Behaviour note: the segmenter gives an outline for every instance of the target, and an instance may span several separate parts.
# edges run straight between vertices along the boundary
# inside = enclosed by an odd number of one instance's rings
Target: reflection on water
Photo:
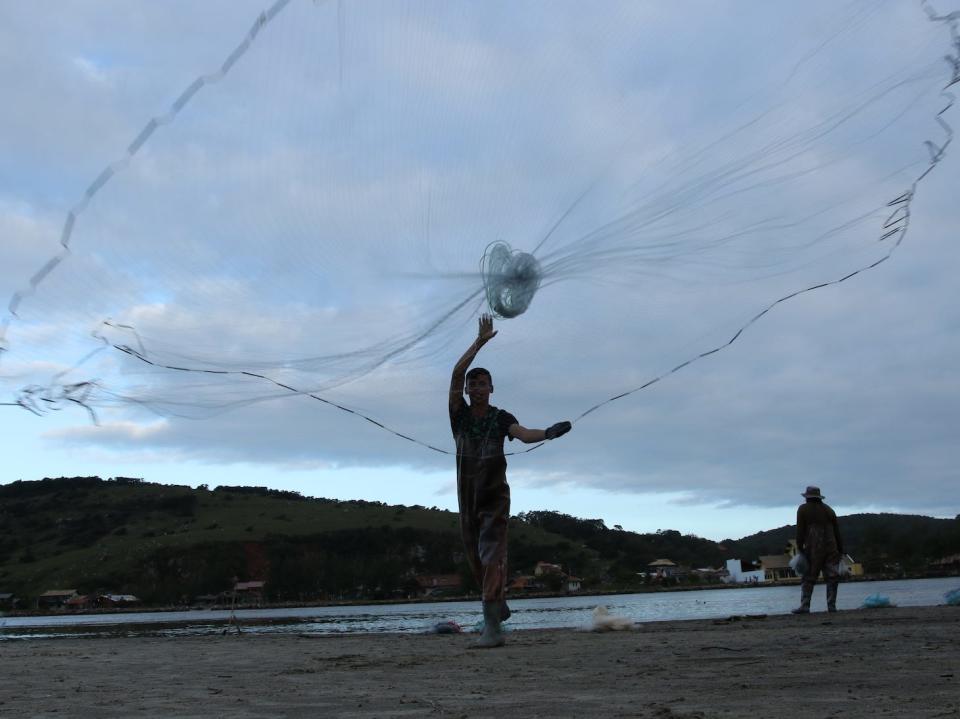
[[[481,618],[479,601],[382,605],[256,609],[238,610],[232,618],[230,610],[134,613],[0,618],[0,641],[17,639],[108,636],[145,637],[201,636],[237,631],[237,624],[243,633],[296,633],[319,634],[373,633],[419,633],[428,631],[438,622],[453,621],[471,630]],[[601,603],[613,614],[641,622],[688,619],[706,619],[748,614],[784,614],[799,603],[799,586],[782,586],[602,596],[583,596],[510,600],[513,616],[506,625],[510,630],[587,627],[592,619],[592,610]],[[893,604],[901,606],[926,606],[944,604],[943,594],[960,586],[959,578],[944,578],[841,584],[838,602],[839,609],[858,609],[867,595],[877,593],[888,596]],[[818,584],[811,610],[825,611],[825,588]]]

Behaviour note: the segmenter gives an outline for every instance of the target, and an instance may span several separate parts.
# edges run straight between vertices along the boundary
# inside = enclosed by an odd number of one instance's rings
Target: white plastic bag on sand
[[[591,631],[599,632],[631,630],[635,628],[634,622],[630,618],[614,616],[610,614],[605,606],[601,605],[594,608],[592,624],[587,628]]]
[[[454,634],[463,632],[463,629],[457,622],[450,620],[436,623],[430,628],[429,632],[435,634]]]

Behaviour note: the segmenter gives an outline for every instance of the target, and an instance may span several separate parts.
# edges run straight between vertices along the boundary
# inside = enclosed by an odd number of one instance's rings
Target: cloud
[[[51,438],[74,442],[83,443],[94,441],[99,444],[108,445],[115,444],[123,446],[137,443],[162,441],[163,436],[169,432],[169,421],[161,419],[148,423],[138,423],[130,421],[113,421],[97,426],[83,426],[54,430],[47,435]]]
[[[72,59],[73,64],[86,79],[93,83],[108,86],[113,85],[113,80],[107,69],[93,59],[87,57],[79,56]]]
[[[583,15],[578,6],[519,6],[501,23],[504,8],[349,6],[342,38],[331,8],[299,2],[283,12],[223,82],[205,87],[92,202],[76,225],[73,254],[26,307],[26,322],[13,325],[24,368],[63,368],[96,344],[92,329],[172,366],[233,371],[221,376],[162,371],[117,352],[102,352],[73,374],[101,382],[101,423],[50,432],[49,441],[113,454],[280,468],[403,467],[430,472],[451,468],[452,459],[388,434],[357,416],[238,371],[249,370],[360,412],[433,446],[452,449],[445,407],[450,367],[473,337],[473,302],[408,352],[399,350],[480,286],[477,267],[485,245],[498,239],[530,251],[558,225],[540,253],[553,272],[524,317],[499,324],[500,334],[477,360],[495,373],[495,399],[529,426],[546,426],[662,375],[662,381],[589,414],[562,441],[510,459],[512,476],[531,488],[558,487],[633,497],[660,492],[685,505],[780,506],[806,484],[818,482],[845,503],[929,508],[945,502],[956,457],[949,431],[960,405],[949,365],[956,351],[954,200],[955,163],[942,165],[920,189],[911,233],[892,261],[846,283],[780,304],[726,350],[669,375],[671,367],[727,342],[754,314],[788,292],[843,276],[886,252],[877,241],[888,202],[916,175],[940,100],[927,64],[907,65],[938,29],[897,9],[840,17],[825,3],[818,20],[779,8],[756,8],[746,17],[703,8],[696,16],[626,3]],[[260,7],[171,5],[162,10],[109,5],[87,18],[78,6],[63,6],[50,44],[31,50],[37,18],[17,9],[11,41],[29,62],[3,74],[18,110],[0,121],[6,181],[0,187],[0,225],[6,253],[0,288],[19,287],[55,244],[65,211],[106,164],[197,75],[220,65]],[[107,317],[137,332],[101,327]]]

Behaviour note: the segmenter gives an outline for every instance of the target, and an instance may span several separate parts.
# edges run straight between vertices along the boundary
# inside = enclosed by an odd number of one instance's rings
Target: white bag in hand
[[[790,568],[799,576],[803,576],[809,568],[809,564],[805,555],[801,552],[792,557],[789,563]]]

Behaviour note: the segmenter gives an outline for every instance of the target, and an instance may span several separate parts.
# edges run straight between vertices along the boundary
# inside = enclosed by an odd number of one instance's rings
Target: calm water
[[[613,614],[641,622],[687,619],[705,619],[747,614],[786,614],[799,603],[799,586],[769,587],[618,595],[509,600],[514,615],[506,625],[512,631],[536,628],[578,628],[590,625],[593,609],[601,603]],[[245,633],[426,633],[438,622],[453,620],[469,631],[480,619],[479,601],[410,604],[237,610],[236,618]],[[38,638],[112,636],[183,636],[222,633],[231,615],[229,611],[194,610],[179,612],[157,612],[0,618],[0,640]],[[867,595],[880,593],[898,606],[929,606],[943,604],[945,592],[960,587],[960,577],[841,584],[837,606],[841,609],[859,608]],[[816,586],[812,611],[825,611],[824,586]]]

